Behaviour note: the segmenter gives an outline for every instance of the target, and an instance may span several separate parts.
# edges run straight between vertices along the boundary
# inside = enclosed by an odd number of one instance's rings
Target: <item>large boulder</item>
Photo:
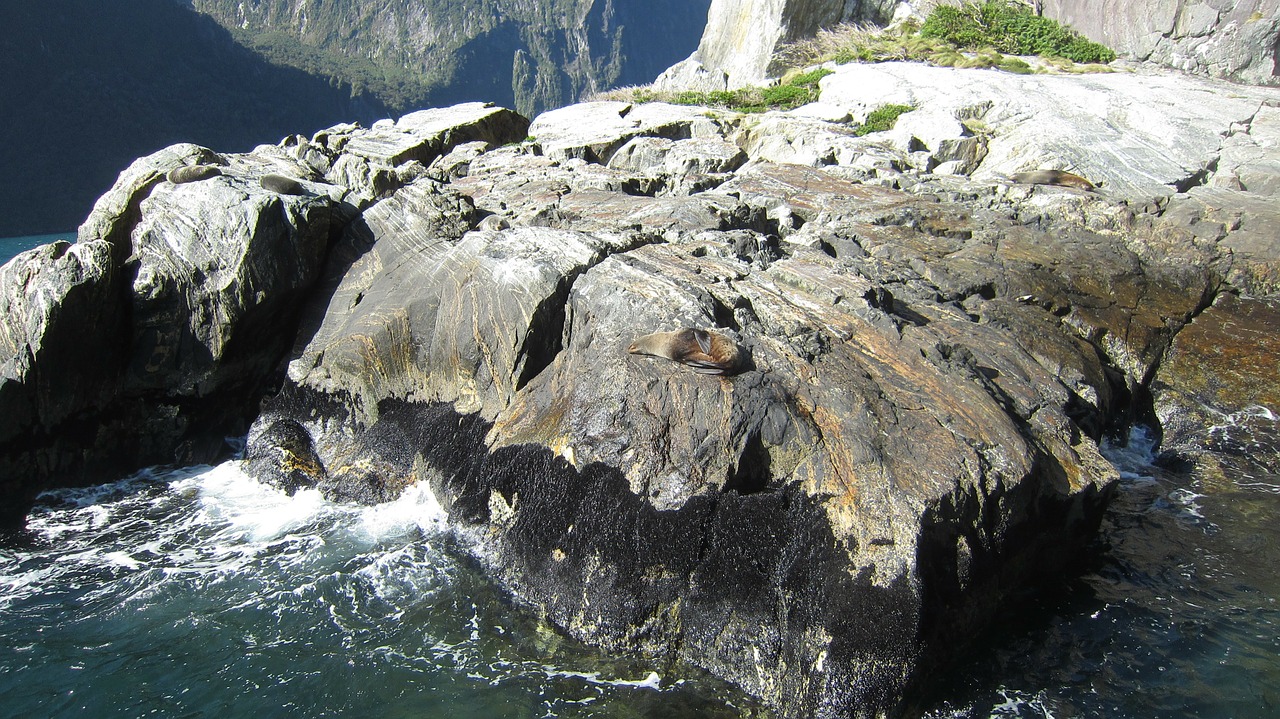
[[[1177,192],[1163,183],[1118,188],[1112,196],[927,173],[914,145],[855,138],[818,114],[774,113],[760,117],[598,102],[545,114],[524,143],[466,153],[454,171],[416,179],[373,204],[346,230],[292,356],[283,392],[269,400],[249,436],[247,469],[287,492],[314,486],[330,498],[383,502],[413,483],[429,482],[455,522],[464,545],[519,600],[573,635],[612,649],[643,652],[709,669],[790,716],[885,714],[908,709],[935,668],[973,637],[1013,591],[1079,560],[1117,479],[1097,441],[1133,419],[1171,342],[1220,290],[1227,267],[1213,243],[1170,218],[1134,211],[1150,196]],[[747,360],[735,375],[711,377],[665,359],[627,353],[638,336],[682,327],[712,328],[739,345]],[[756,141],[766,123],[829,138],[843,149],[797,164],[772,161],[782,146]],[[862,112],[839,81],[823,89],[847,116]],[[989,143],[1009,129],[994,113]],[[963,72],[933,85],[955,88]]]
[[[620,103],[578,105],[538,117],[524,142],[497,148],[470,146],[371,205],[343,237],[289,364],[289,376],[250,432],[247,468],[287,492],[314,486],[331,498],[382,502],[417,482],[430,482],[467,548],[518,600],[566,631],[600,646],[700,666],[732,681],[785,716],[872,716],[911,710],[933,673],[990,621],[1010,594],[1079,560],[1116,482],[1097,442],[1141,417],[1202,422],[1183,409],[1215,393],[1221,404],[1271,401],[1275,374],[1226,353],[1235,375],[1196,363],[1215,339],[1210,318],[1258,311],[1234,293],[1271,291],[1276,266],[1267,200],[1275,157],[1266,93],[1162,75],[1042,78],[892,64],[839,69],[823,81],[821,106],[760,115]],[[638,336],[682,327],[714,328],[747,358],[734,374],[710,377],[671,360],[627,352]],[[898,95],[919,108],[890,132],[856,137],[847,125]],[[1100,191],[1018,185],[1012,174],[1047,167],[1074,169],[1101,183]]]
[[[1060,22],[1134,60],[1156,63],[1188,72],[1253,84],[1278,85],[1280,81],[1280,4],[1275,0],[1248,0],[1227,2],[1220,0],[1039,0],[1037,6],[1044,15]]]
[[[666,84],[673,87],[679,85],[689,89],[730,89],[761,84],[777,69],[772,66],[774,54],[781,44],[812,36],[819,31],[847,21],[886,24],[893,16],[899,0],[712,0],[705,28],[698,48],[689,59],[667,71]],[[716,88],[709,78],[723,77],[723,86]]]
[[[50,484],[101,480],[151,463],[209,461],[226,454],[225,438],[245,433],[263,392],[280,378],[282,360],[293,347],[305,302],[320,280],[334,242],[372,199],[425,175],[433,162],[466,143],[501,144],[523,140],[529,121],[505,109],[476,103],[410,114],[367,130],[353,125],[327,129],[311,139],[296,137],[248,153],[223,155],[191,144],[174,145],[134,162],[98,202],[80,229],[77,244],[58,243],[22,254],[0,269],[0,302],[6,309],[1,327],[0,442],[0,504],[5,522],[21,519],[35,494]]]

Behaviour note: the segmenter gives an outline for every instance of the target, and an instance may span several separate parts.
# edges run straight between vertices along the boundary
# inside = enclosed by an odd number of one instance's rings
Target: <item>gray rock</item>
[[[697,86],[706,77],[723,73],[728,90],[762,83],[777,69],[772,66],[774,53],[781,44],[811,36],[819,30],[847,21],[886,23],[893,15],[899,0],[781,0],[713,0],[708,15],[708,21],[698,48],[689,60],[668,70],[665,76],[670,90],[675,83],[692,80],[694,84],[685,89],[704,89]]]
[[[1153,76],[1031,77],[889,65],[840,69],[822,82],[823,112],[746,115],[697,108],[598,103],[543,114],[519,144],[448,128],[447,112],[331,130],[223,159],[223,176],[180,186],[154,180],[201,152],[177,149],[137,165],[93,224],[113,236],[93,253],[130,252],[119,280],[78,269],[64,247],[23,260],[68,288],[117,282],[128,298],[118,384],[136,408],[93,424],[99,436],[119,436],[126,420],[169,450],[254,405],[266,377],[280,381],[248,433],[246,469],[286,492],[313,486],[334,501],[380,502],[426,481],[449,512],[460,542],[516,600],[568,633],[601,646],[709,669],[788,717],[885,715],[909,710],[938,671],[996,617],[1009,592],[1061,572],[1086,550],[1118,477],[1097,442],[1127,424],[1148,394],[1177,436],[1195,439],[1196,402],[1218,410],[1275,396],[1276,375],[1237,361],[1229,392],[1205,383],[1194,358],[1218,344],[1212,324],[1259,312],[1258,337],[1275,325],[1273,301],[1231,296],[1280,288],[1270,187],[1275,152],[1272,91]],[[701,375],[678,363],[626,352],[637,336],[684,327],[713,329],[742,347],[751,360],[731,377]],[[59,337],[64,315],[50,310],[43,329],[10,329],[14,417],[38,415],[28,336]],[[1101,193],[1008,183],[1008,173],[1050,166],[1069,168],[1103,184]],[[898,97],[920,108],[894,130],[857,138],[847,123]],[[254,181],[269,172],[300,178],[307,195],[274,195]],[[464,129],[490,113],[467,105],[456,116]]]
[[[1066,25],[1132,59],[1160,64],[1184,71],[1253,84],[1280,85],[1277,68],[1280,33],[1280,3],[1275,0],[1247,0],[1229,3],[1200,0],[1147,0],[1139,2],[1098,2],[1094,0],[1040,0],[1038,6],[1045,15]]]
[[[0,355],[6,359],[0,367],[0,389],[6,409],[0,421],[0,442],[7,443],[38,426],[55,426],[86,407],[97,407],[109,397],[113,372],[121,359],[114,343],[122,318],[116,299],[122,280],[111,260],[112,247],[105,240],[73,245],[60,241],[18,254],[0,269]]]
[[[718,126],[701,108],[655,103],[636,105],[623,102],[595,102],[574,105],[545,113],[534,120],[529,129],[547,156],[554,160],[577,158],[606,165],[615,152],[630,139],[641,136],[663,137],[669,140],[719,136]]]
[[[329,128],[309,140],[298,135],[244,154],[222,155],[194,145],[176,145],[134,162],[99,201],[80,230],[77,245],[55,244],[17,257],[0,272],[0,303],[7,309],[0,331],[0,408],[0,472],[10,479],[0,484],[0,501],[7,522],[19,519],[36,493],[52,482],[73,483],[120,475],[147,464],[207,462],[226,454],[223,438],[245,432],[266,386],[280,378],[282,360],[294,345],[304,302],[314,291],[333,243],[359,214],[356,206],[426,175],[425,162],[466,142],[502,143],[525,138],[527,120],[500,108],[474,104],[415,113],[368,130],[352,125]],[[470,228],[474,208],[457,193],[441,193],[460,226],[457,235]],[[166,183],[168,173],[198,165],[216,167],[219,172],[198,182]],[[345,186],[331,184],[334,177],[351,183]]]

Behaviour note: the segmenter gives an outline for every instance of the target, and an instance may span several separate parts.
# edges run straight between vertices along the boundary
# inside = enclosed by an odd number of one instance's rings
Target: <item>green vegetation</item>
[[[832,73],[829,69],[821,68],[813,71],[796,75],[777,85],[763,88],[751,87],[728,91],[697,92],[693,91],[680,92],[669,98],[663,98],[648,90],[637,90],[632,98],[639,102],[666,100],[674,104],[718,107],[740,112],[762,112],[770,110],[788,110],[816,101],[819,93],[818,84],[822,78]]]
[[[916,109],[910,105],[890,104],[879,107],[869,113],[866,122],[854,129],[854,135],[863,136],[871,133],[889,130],[893,128],[899,116]]]
[[[1078,72],[1110,72],[1104,64],[1116,58],[1114,52],[1087,39],[1049,19],[1035,15],[1027,6],[1008,0],[985,0],[957,7],[939,5],[920,26],[910,23],[888,30],[850,25],[822,31],[817,36],[781,48],[776,59],[784,67],[803,67],[826,62],[844,63],[855,62],[917,61],[943,66],[971,68],[991,68],[1021,74],[1043,71]],[[1006,55],[1040,55],[1040,71],[1022,59]]]
[[[1044,72],[1111,72],[1105,64],[1116,58],[1114,52],[1049,19],[1037,15],[1025,5],[1009,0],[983,0],[956,7],[939,5],[922,24],[908,22],[889,30],[850,24],[819,32],[817,36],[782,47],[773,60],[778,67],[802,68],[829,63],[915,61],[956,68],[990,68],[1017,74]],[[631,87],[597,94],[593,98],[638,102],[661,102],[722,108],[739,112],[756,112],[791,109],[818,100],[818,82],[832,71],[825,67],[797,74],[793,69],[780,84],[766,88],[752,87],[729,91],[664,93],[648,87]],[[892,105],[878,109],[856,133],[863,134],[890,129],[899,115],[914,108]],[[1016,55],[1039,55],[1032,64]]]
[[[1115,59],[1115,52],[1088,39],[1048,18],[1036,15],[1029,7],[1006,0],[987,0],[979,4],[968,4],[958,7],[941,5],[935,8],[920,28],[919,35],[925,38],[938,38],[962,49],[978,50],[990,47],[998,52],[1018,55],[1037,55],[1067,58],[1078,63],[1106,63]]]
[[[416,72],[404,67],[396,67],[386,63],[379,64],[362,55],[347,55],[334,50],[306,45],[288,32],[273,30],[255,32],[234,28],[232,34],[240,43],[278,64],[303,70],[309,75],[328,79],[331,85],[350,84],[352,96],[366,95],[378,98],[395,112],[400,113],[426,105],[432,90],[450,81],[454,69],[449,62],[442,63],[431,72]]]

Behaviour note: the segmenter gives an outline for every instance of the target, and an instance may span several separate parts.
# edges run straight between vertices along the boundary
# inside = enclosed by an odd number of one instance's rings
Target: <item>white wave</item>
[[[172,488],[178,491],[196,490],[204,513],[204,521],[224,523],[230,534],[248,542],[257,543],[281,538],[312,523],[331,508],[317,490],[301,490],[291,497],[250,477],[242,471],[240,462],[232,460],[214,467],[205,472],[173,483]]]
[[[441,506],[429,486],[424,483],[408,487],[397,500],[385,504],[359,508],[358,512],[360,520],[359,529],[367,538],[374,540],[390,537],[402,536],[409,531],[417,530],[433,535],[447,531],[447,514]]]
[[[363,539],[373,542],[402,536],[416,530],[437,533],[445,529],[447,516],[427,486],[410,486],[397,501],[373,506],[335,503],[324,499],[317,489],[303,489],[290,496],[243,473],[240,461],[229,461],[202,474],[174,484],[175,490],[194,489],[210,520],[224,522],[247,541],[260,542],[283,538],[326,519],[337,521],[348,526]]]
[[[660,675],[656,672],[651,671],[644,678],[635,680],[602,678],[600,672],[578,672],[561,669],[550,665],[543,665],[542,670],[548,678],[565,678],[578,679],[591,684],[620,687],[627,687],[662,691]]]
[[[1157,441],[1156,434],[1152,429],[1139,425],[1131,428],[1127,441],[1123,447],[1105,439],[1099,448],[1103,456],[1117,468],[1124,480],[1137,480],[1149,478],[1151,467],[1156,455]]]

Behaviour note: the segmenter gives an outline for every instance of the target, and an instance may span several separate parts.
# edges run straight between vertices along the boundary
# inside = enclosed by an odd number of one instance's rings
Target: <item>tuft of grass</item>
[[[913,105],[887,104],[874,110],[869,113],[865,122],[861,125],[853,129],[853,135],[864,136],[873,132],[886,131],[892,129],[901,115],[914,110]]]
[[[818,85],[822,78],[832,73],[829,69],[819,68],[811,71],[794,75],[778,85],[767,87],[749,87],[736,90],[707,92],[691,91],[680,92],[664,99],[674,104],[716,107],[747,113],[792,109],[816,101],[819,95]],[[651,99],[635,101],[663,100],[650,91]]]

